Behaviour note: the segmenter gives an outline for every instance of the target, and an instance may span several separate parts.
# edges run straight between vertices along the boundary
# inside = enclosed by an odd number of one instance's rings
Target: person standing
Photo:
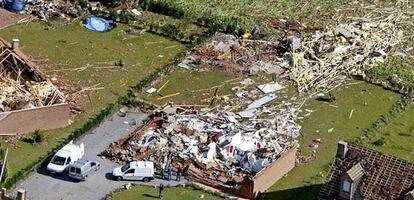
[[[172,178],[172,171],[173,169],[172,164],[169,164],[167,172],[168,174],[168,180],[169,182]]]
[[[161,162],[160,165],[160,175],[161,179],[164,179],[164,171],[166,167],[165,163],[163,162]]]
[[[159,187],[159,199],[161,199],[162,200],[164,196],[164,185],[161,183]]]
[[[180,182],[181,180],[181,176],[183,172],[183,169],[181,165],[179,165],[177,171],[176,177],[176,181]]]

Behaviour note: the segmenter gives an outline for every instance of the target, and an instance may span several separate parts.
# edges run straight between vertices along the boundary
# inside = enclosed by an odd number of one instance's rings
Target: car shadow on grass
[[[260,200],[299,200],[297,199],[304,200],[316,200],[321,187],[322,187],[322,184],[316,184],[318,185],[313,185],[296,188],[294,188],[283,190],[269,192],[261,195],[257,198],[255,199]]]

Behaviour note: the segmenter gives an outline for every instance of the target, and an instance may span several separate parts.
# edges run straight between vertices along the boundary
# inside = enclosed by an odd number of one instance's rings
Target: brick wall
[[[263,170],[254,177],[253,186],[253,197],[255,197],[261,193],[263,193],[282,177],[295,167],[296,154],[298,146],[294,146],[294,147],[290,149],[286,152],[277,160],[264,170]]]
[[[58,128],[66,126],[70,123],[70,110],[68,104],[59,104],[57,105],[48,106],[37,108],[27,109],[8,112],[4,112],[0,113],[0,134],[9,133],[24,133],[36,130],[45,130]]]
[[[7,194],[7,190],[4,188],[2,188],[1,191],[0,200],[27,200],[27,193],[26,191],[21,189],[17,191],[17,195],[16,198],[11,197],[8,195]]]

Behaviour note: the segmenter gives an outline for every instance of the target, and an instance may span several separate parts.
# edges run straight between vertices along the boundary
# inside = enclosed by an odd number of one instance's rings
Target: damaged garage
[[[0,134],[10,134],[23,133],[38,130],[44,130],[57,128],[67,126],[70,122],[70,109],[63,93],[47,79],[46,75],[37,67],[35,63],[31,62],[26,55],[19,50],[19,40],[15,39],[10,44],[0,38]]]

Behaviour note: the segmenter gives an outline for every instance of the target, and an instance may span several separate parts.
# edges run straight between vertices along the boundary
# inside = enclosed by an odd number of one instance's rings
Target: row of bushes
[[[185,12],[181,6],[174,0],[161,0],[163,1],[157,0],[139,0],[139,2],[142,6],[145,9],[154,12],[178,18],[182,18],[185,16]]]
[[[369,127],[363,131],[362,135],[354,139],[355,144],[356,143],[360,143],[364,141],[365,140],[369,140],[373,138],[375,134],[376,133],[380,132],[388,125],[397,117],[404,112],[413,105],[413,101],[414,93],[409,94],[401,97],[387,112],[383,114],[372,124]]]
[[[379,85],[383,87],[397,92],[403,94],[407,94],[414,91],[414,70],[411,65],[409,67],[409,62],[393,59],[385,64],[381,64],[365,72],[366,73],[365,80],[368,82]]]
[[[221,32],[233,34],[238,35],[240,36],[246,32],[246,27],[240,18],[230,17],[222,15],[213,14],[213,10],[207,10],[200,16],[202,17],[197,18],[196,24],[202,26],[206,26],[210,28],[208,30],[209,34],[213,34],[219,31]]]
[[[209,28],[208,33],[213,34],[219,31],[232,34],[241,35],[245,33],[247,28],[244,22],[239,18],[222,15],[215,14],[214,10],[210,9],[207,9],[203,12],[198,14],[198,16],[189,16],[185,13],[187,13],[179,2],[172,0],[165,0],[161,1],[157,0],[138,0],[142,8],[153,12],[175,17],[182,18],[195,19],[195,23],[198,25],[205,26]]]
[[[146,19],[138,20],[137,27],[141,29],[145,29],[149,32],[164,36],[183,43],[196,45],[201,43],[205,37],[197,32],[197,27],[188,20],[178,20],[170,19],[156,15],[155,15]]]
[[[11,177],[7,179],[3,186],[7,188],[10,188],[25,177],[30,173],[40,167],[42,163],[47,161],[60,149],[67,143],[71,140],[75,140],[81,137],[101,123],[112,113],[122,105],[133,106],[141,106],[146,108],[150,107],[154,105],[148,105],[143,101],[137,101],[134,94],[141,91],[142,89],[162,75],[169,69],[171,65],[164,65],[166,66],[157,69],[152,73],[144,79],[130,89],[126,95],[119,98],[116,103],[112,104],[108,104],[107,107],[102,110],[96,115],[88,120],[88,121],[79,128],[74,131],[69,135],[67,139],[61,142],[47,153],[45,157],[40,157],[36,160],[17,172]],[[175,65],[185,54],[184,52],[179,54],[175,58]]]

